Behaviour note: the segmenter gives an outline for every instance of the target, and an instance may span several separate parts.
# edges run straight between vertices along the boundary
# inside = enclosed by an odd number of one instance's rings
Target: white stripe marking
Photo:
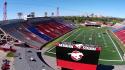
[[[79,31],[80,29],[74,32],[66,38],[63,40],[62,41],[62,42],[66,40],[70,37],[75,33]],[[46,52],[48,52],[55,48],[56,47],[53,47],[51,48]]]
[[[98,59],[101,61],[123,61],[121,60],[114,60],[102,59]]]
[[[116,45],[109,34],[108,34],[107,30],[106,32],[108,35],[110,39],[115,47],[115,48],[117,51],[122,61],[123,61],[123,59]]]

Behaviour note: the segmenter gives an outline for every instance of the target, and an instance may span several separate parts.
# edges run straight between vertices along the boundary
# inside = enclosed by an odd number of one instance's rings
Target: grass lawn
[[[9,57],[14,57],[14,53],[10,51],[11,52],[8,52],[6,56]]]
[[[103,28],[89,27],[82,27],[77,29],[76,29],[69,33],[55,40],[57,42],[61,42],[59,41],[63,42],[64,41],[69,42],[76,41],[86,44],[98,45],[102,48],[99,59],[99,64],[105,64],[110,65],[114,64],[112,65],[117,64],[125,64],[125,63],[122,57],[123,55],[123,53],[121,49],[119,48],[122,47],[119,43],[120,42],[116,40],[115,37],[111,36],[114,34],[111,34],[108,30],[107,32],[108,28],[104,28],[103,26]],[[55,46],[52,44],[55,42],[50,42],[52,43],[48,43],[50,44],[46,46],[51,48],[49,49],[45,52],[45,54],[53,57],[57,56],[56,55],[55,51],[56,52]]]

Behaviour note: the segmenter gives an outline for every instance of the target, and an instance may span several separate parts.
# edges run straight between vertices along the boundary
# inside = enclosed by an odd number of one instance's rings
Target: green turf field
[[[99,63],[100,64],[114,65],[117,64],[125,64],[123,57],[123,53],[120,48],[120,46],[118,42],[119,41],[115,41],[117,40],[113,38],[115,37],[112,37],[111,33],[107,31],[107,28],[103,28],[89,27],[83,27],[76,29],[69,33],[57,39],[53,42],[49,43],[49,45],[45,47],[50,47],[45,53],[45,54],[50,56],[55,57],[56,53],[54,52],[56,51],[55,47],[52,43],[56,42],[65,41],[67,42],[76,41],[86,44],[100,45],[98,46],[102,47],[102,50],[100,54]]]

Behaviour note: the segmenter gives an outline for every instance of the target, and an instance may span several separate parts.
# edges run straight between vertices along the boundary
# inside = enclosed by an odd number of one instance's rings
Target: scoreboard
[[[80,44],[65,43],[58,43],[56,46],[56,51],[57,65],[63,68],[65,68],[73,70],[96,70],[96,69],[98,62],[100,52],[101,48],[99,47],[93,47],[88,45]]]

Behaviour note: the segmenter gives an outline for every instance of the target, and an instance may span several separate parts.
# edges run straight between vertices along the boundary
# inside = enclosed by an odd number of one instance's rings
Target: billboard
[[[99,48],[89,47],[82,44],[67,44],[61,43],[57,45],[56,48],[57,65],[63,68],[65,68],[75,70],[96,70],[96,69],[98,62],[100,51],[101,49],[98,47]]]

